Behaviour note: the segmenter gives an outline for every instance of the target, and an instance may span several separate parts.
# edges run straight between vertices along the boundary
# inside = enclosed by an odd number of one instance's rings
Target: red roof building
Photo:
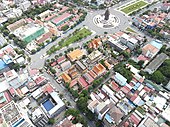
[[[72,16],[72,15],[68,13],[65,13],[53,19],[52,22],[57,25],[57,26],[62,24],[64,22],[69,18]]]
[[[61,56],[63,57],[59,57],[57,60],[58,65],[59,64],[63,63],[66,59],[65,56]]]
[[[121,89],[125,94],[129,93],[130,89],[126,86],[122,87]]]
[[[53,86],[52,88],[51,84],[46,84],[42,89],[44,93],[46,93],[44,92],[50,93],[54,91]]]
[[[44,77],[40,76],[38,77],[34,80],[37,85],[39,85],[45,81],[46,79]]]
[[[112,89],[115,91],[119,91],[119,85],[113,81],[111,82],[112,86]]]
[[[74,87],[78,82],[77,80],[79,80],[77,78],[73,80],[70,82],[70,88]]]
[[[53,67],[57,65],[57,62],[53,62],[52,64],[51,62],[51,67]]]
[[[130,99],[132,102],[138,97],[138,94],[135,93]]]
[[[59,14],[64,12],[68,10],[70,8],[66,6],[63,6],[61,10],[60,9]]]
[[[97,76],[93,71],[94,70],[90,70],[88,73],[95,79]]]
[[[136,126],[140,123],[141,119],[136,113],[132,113],[134,114],[131,114],[130,119]]]
[[[78,79],[78,83],[84,88],[85,88],[89,85],[85,80],[83,77],[81,77]]]
[[[90,85],[94,80],[94,79],[89,73],[85,73],[83,76]]]
[[[36,41],[37,43],[38,44],[45,43],[46,40],[51,38],[53,35],[51,32],[46,32],[48,33],[43,34],[41,38]]]
[[[34,76],[38,74],[39,72],[39,70],[37,69],[30,69],[29,71],[29,75],[32,76]]]

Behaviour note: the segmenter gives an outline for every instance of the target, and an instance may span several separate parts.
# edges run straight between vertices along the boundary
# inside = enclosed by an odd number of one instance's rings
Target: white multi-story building
[[[0,109],[0,113],[3,115],[1,116],[3,120],[3,125],[6,125],[8,127],[34,127],[34,126],[28,117],[27,113],[23,112],[21,111],[23,111],[19,105],[17,105],[14,101],[10,101],[12,102],[8,103],[5,105]]]

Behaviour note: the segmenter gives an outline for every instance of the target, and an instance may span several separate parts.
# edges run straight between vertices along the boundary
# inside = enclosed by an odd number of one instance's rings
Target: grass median
[[[119,11],[121,11],[127,14],[129,14],[147,5],[148,3],[144,1],[138,1],[138,2],[131,4],[126,7],[124,7],[124,8]]]

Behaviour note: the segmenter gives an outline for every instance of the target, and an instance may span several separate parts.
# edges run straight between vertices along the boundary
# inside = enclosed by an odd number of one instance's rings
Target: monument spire
[[[105,15],[105,18],[103,19],[107,20],[109,19],[109,17],[110,13],[108,7],[107,9],[104,15]]]

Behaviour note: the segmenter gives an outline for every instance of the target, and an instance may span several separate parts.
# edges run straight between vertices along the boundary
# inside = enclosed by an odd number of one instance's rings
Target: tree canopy
[[[158,70],[159,71],[155,71],[151,76],[151,81],[152,79],[155,83],[160,84],[164,81],[164,75]]]

